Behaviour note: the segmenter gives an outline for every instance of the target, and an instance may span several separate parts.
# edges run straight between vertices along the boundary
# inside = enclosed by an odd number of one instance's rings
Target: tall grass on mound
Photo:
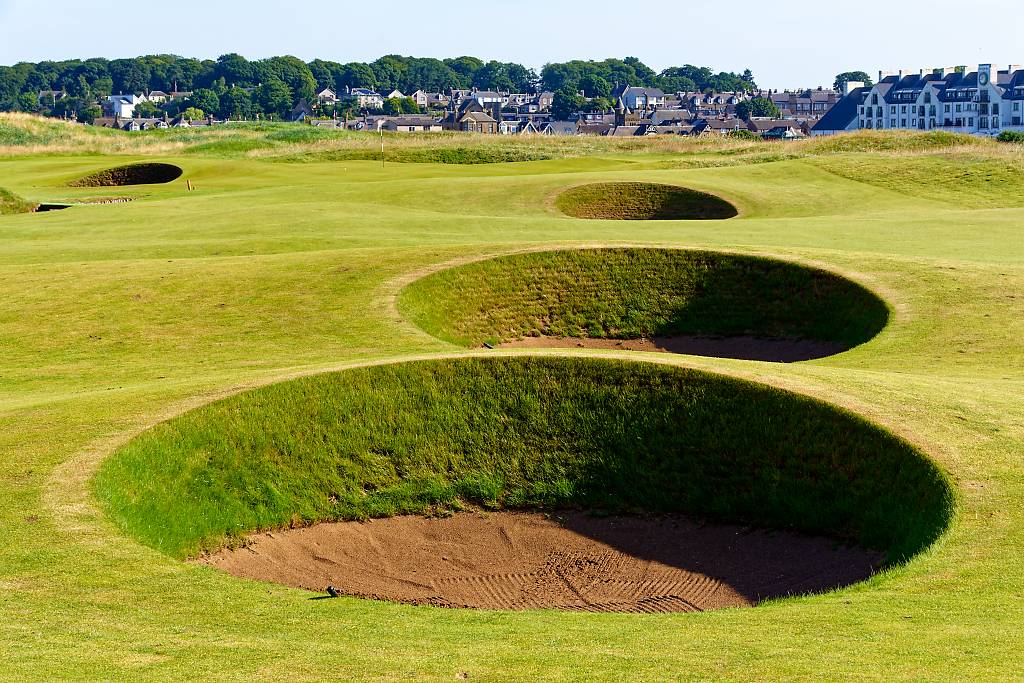
[[[577,507],[615,511],[683,512],[707,518],[828,535],[889,552],[892,562],[906,559],[936,538],[948,523],[952,501],[947,481],[926,457],[899,439],[853,415],[818,401],[761,385],[669,366],[604,360],[504,358],[432,361],[372,367],[300,379],[256,390],[192,411],[144,434],[112,456],[99,472],[94,488],[109,514],[133,537],[178,558],[215,547],[248,531],[320,522],[459,509],[467,505],[506,509]]]
[[[668,335],[748,336],[837,342],[851,348],[874,337],[888,322],[888,308],[878,297],[859,285],[829,272],[769,259],[701,251],[627,248],[552,251],[505,256],[444,270],[411,283],[400,293],[399,311],[422,329],[448,342],[471,347],[530,336],[548,336],[629,339]]]
[[[583,185],[569,189],[559,195],[556,200],[556,207],[565,214],[577,218],[621,220],[700,220],[732,218],[738,214],[736,208],[728,202],[714,195],[679,186],[651,183],[620,182]]]
[[[22,213],[26,213],[34,211],[37,205],[31,202],[25,200],[0,186],[0,215],[4,215]]]

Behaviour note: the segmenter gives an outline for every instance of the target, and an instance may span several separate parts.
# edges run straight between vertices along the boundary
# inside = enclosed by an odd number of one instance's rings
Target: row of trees
[[[756,87],[750,70],[741,74],[713,73],[709,68],[692,66],[672,67],[657,74],[635,57],[597,61],[573,61],[546,65],[540,74],[520,64],[483,60],[469,55],[446,60],[388,55],[370,63],[353,62],[345,63],[316,59],[307,63],[290,55],[251,61],[238,54],[226,54],[215,60],[201,60],[170,55],[155,55],[109,60],[101,58],[18,64],[0,67],[0,109],[36,110],[38,91],[61,91],[74,100],[93,102],[112,94],[157,91],[205,91],[205,101],[194,106],[210,113],[244,116],[256,107],[268,113],[282,113],[303,98],[311,102],[320,88],[328,87],[341,92],[344,88],[365,87],[388,93],[395,89],[409,94],[418,89],[435,92],[469,88],[530,93],[541,90],[585,93],[588,98],[608,98],[616,85],[659,87],[667,92],[683,90],[748,90]],[[262,90],[245,101],[252,88]]]

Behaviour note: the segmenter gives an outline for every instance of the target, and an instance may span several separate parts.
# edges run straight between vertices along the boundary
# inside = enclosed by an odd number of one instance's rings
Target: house
[[[104,113],[111,117],[126,119],[133,118],[136,106],[146,100],[138,96],[132,94],[130,95],[112,95],[107,97],[103,104]]]
[[[336,92],[329,88],[325,88],[316,94],[318,103],[322,105],[327,104],[335,105],[338,101],[338,97]]]
[[[444,129],[439,121],[429,117],[403,116],[399,117],[388,117],[380,121],[379,125],[383,130],[395,132],[440,132]]]
[[[481,111],[468,111],[457,118],[457,130],[464,132],[495,134],[499,132],[498,127],[499,125],[497,120],[485,112]]]
[[[791,119],[775,119],[753,118],[746,122],[747,130],[767,139],[792,139],[801,138],[806,136],[800,123]]]
[[[402,99],[406,96],[400,91],[396,89],[390,92],[387,96],[387,99]]]
[[[545,91],[538,94],[532,104],[536,105],[538,111],[549,111],[553,103],[554,93],[549,91]]]
[[[704,134],[719,134],[723,135],[740,130],[747,130],[745,122],[739,119],[716,119],[700,118],[695,121],[693,125],[693,134],[699,135]]]
[[[508,101],[508,96],[502,93],[491,91],[473,91],[469,98],[486,107],[494,104],[505,105]]]
[[[346,94],[346,100],[354,101],[359,108],[368,109],[383,109],[384,97],[378,93],[365,88],[352,88]]]
[[[37,92],[37,101],[40,106],[54,106],[56,102],[65,98],[67,94],[63,91],[47,90],[42,90]]]
[[[428,107],[429,99],[429,95],[421,89],[416,91],[409,96],[420,108],[424,109]]]
[[[168,101],[170,97],[166,92],[155,90],[145,95],[143,99],[155,104],[160,104]]]
[[[843,115],[831,116],[831,110],[813,127],[812,134],[821,135],[843,130],[878,129],[945,130],[993,137],[1004,130],[1024,131],[1024,72],[1019,65],[1010,65],[1004,70],[994,70],[992,64],[980,64],[976,71],[968,72],[964,66],[913,72],[901,71],[893,73],[880,72],[878,83],[869,88],[855,87],[833,106]],[[851,109],[856,111],[855,118],[849,119]]]
[[[612,96],[621,99],[627,108],[633,110],[649,110],[658,108],[664,106],[666,97],[664,92],[656,88],[635,87],[625,86],[614,91]]]
[[[847,84],[846,94],[815,123],[811,129],[810,134],[814,136],[828,135],[856,130],[858,126],[858,110],[863,110],[864,103],[872,89],[866,87],[860,82],[851,82]]]
[[[541,127],[541,133],[545,135],[564,136],[574,136],[579,134],[578,121],[553,121],[545,124]]]
[[[288,120],[294,122],[299,122],[313,118],[314,114],[309,102],[303,97],[289,113]]]
[[[180,115],[171,122],[171,128],[187,128],[191,125],[189,121],[182,115]]]

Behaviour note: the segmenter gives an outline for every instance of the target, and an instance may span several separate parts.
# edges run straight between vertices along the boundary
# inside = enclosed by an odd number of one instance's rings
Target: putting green
[[[343,679],[504,680],[777,680],[781,679],[1012,680],[1023,677],[1019,623],[1024,622],[1024,486],[1019,455],[1024,451],[1024,208],[991,188],[1018,187],[1024,158],[1021,148],[950,135],[865,134],[787,144],[696,140],[504,139],[463,136],[385,136],[389,158],[358,160],[379,148],[379,138],[346,133],[296,141],[287,125],[126,134],[0,115],[0,175],[3,187],[29,203],[130,196],[136,201],[0,219],[0,526],[0,678],[11,680]],[[288,380],[380,363],[519,351],[469,351],[426,332],[403,314],[402,289],[431,273],[516,252],[585,247],[657,247],[764,257],[836,273],[875,292],[890,307],[888,324],[868,342],[827,358],[792,364],[587,350],[530,352],[642,361],[756,382],[854,412],[929,457],[953,486],[956,507],[944,534],[908,561],[842,590],[720,612],[650,615],[445,610],[350,599],[314,601],[303,591],[242,580],[177,559],[142,542],[103,507],[103,479],[136,437],[153,427],[243,391]],[[554,210],[551,199],[570,187],[618,182],[676,185],[728,198],[741,215],[725,222],[573,220]],[[67,183],[99,170],[152,160],[177,165],[191,181],[123,188],[68,188]],[[404,155],[450,161],[529,155],[542,160],[492,164],[394,163]],[[172,459],[155,469],[130,472],[140,491],[157,491]],[[186,472],[200,480],[210,461],[196,449]],[[234,406],[278,389],[233,398]],[[940,185],[927,182],[933,169],[943,169]],[[252,486],[249,501],[267,492]]]

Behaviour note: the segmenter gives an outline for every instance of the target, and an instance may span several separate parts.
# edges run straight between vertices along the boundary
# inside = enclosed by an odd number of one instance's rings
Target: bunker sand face
[[[553,514],[507,513],[462,513],[443,519],[404,516],[366,522],[337,523],[256,535],[245,548],[221,551],[201,561],[237,576],[319,591],[330,585],[347,595],[422,605],[510,610],[551,609],[602,612],[688,612],[754,605],[766,599],[823,591],[867,579],[884,559],[881,553],[838,545],[829,539],[729,525],[705,525],[677,515],[650,517],[592,517],[579,512]]]

